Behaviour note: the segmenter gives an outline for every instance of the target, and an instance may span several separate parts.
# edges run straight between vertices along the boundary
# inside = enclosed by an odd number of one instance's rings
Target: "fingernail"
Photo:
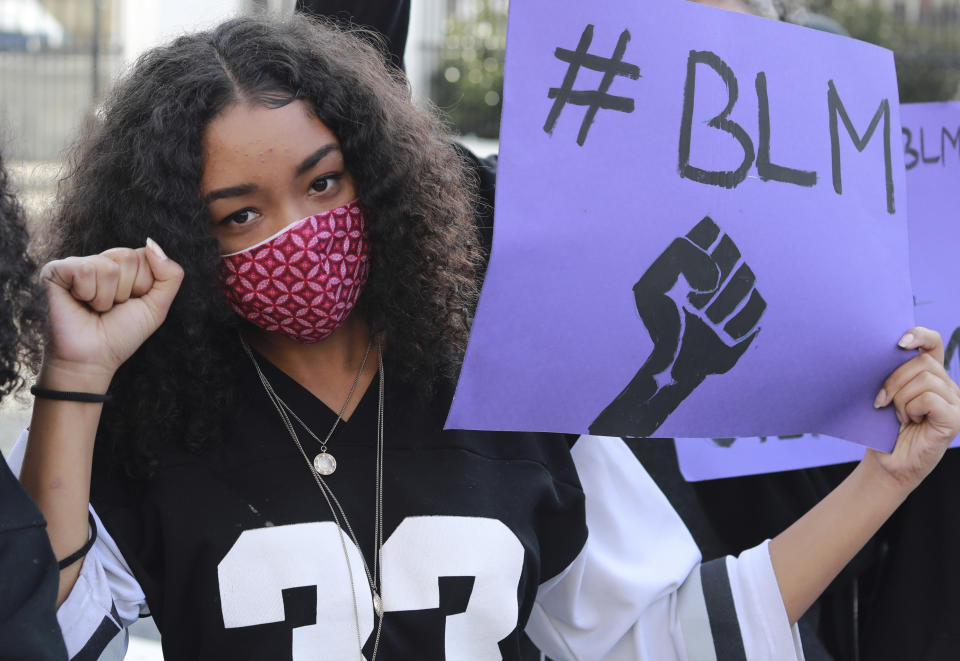
[[[908,332],[899,340],[898,345],[902,348],[910,348],[915,341],[915,337],[913,333]]]
[[[877,395],[874,402],[874,408],[880,408],[885,405],[886,399],[886,391],[882,388]]]
[[[146,247],[152,251],[158,258],[162,260],[168,259],[164,252],[160,247],[153,239],[148,237],[146,240]]]
[[[898,421],[902,429],[904,425],[904,422],[901,415],[899,411],[895,411],[895,414]]]

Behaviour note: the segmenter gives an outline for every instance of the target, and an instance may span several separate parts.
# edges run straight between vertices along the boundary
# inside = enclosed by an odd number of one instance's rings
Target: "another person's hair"
[[[364,39],[298,15],[287,19],[248,17],[231,20],[210,31],[185,36],[143,55],[105,103],[100,122],[78,149],[73,170],[62,183],[58,211],[49,230],[56,243],[53,256],[87,255],[117,246],[140,247],[150,235],[185,269],[186,277],[165,323],[119,370],[112,385],[114,402],[105,408],[98,434],[98,451],[121,457],[133,472],[149,471],[156,444],[177,442],[197,451],[219,438],[220,415],[231,402],[240,350],[237,335],[241,322],[227,305],[217,278],[219,251],[200,192],[203,135],[210,121],[231,104],[248,103],[274,108],[302,99],[336,135],[367,219],[372,253],[371,275],[357,306],[375,331],[385,333],[387,367],[423,393],[458,372],[476,299],[479,253],[471,206],[473,194],[458,157],[437,117],[413,107],[405,81]]]
[[[42,333],[46,318],[45,297],[39,284],[35,279],[37,270],[35,262],[28,253],[28,236],[23,209],[11,190],[8,173],[0,156],[0,399],[16,391],[24,384],[24,375],[38,364],[42,349]]]

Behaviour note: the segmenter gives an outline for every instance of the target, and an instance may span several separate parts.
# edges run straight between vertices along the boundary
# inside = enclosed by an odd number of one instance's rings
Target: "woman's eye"
[[[331,174],[322,176],[316,179],[311,183],[310,188],[311,192],[318,193],[323,193],[329,190],[340,176],[339,174]]]
[[[257,217],[257,212],[252,209],[243,209],[228,216],[218,223],[221,225],[242,225],[251,221]]]

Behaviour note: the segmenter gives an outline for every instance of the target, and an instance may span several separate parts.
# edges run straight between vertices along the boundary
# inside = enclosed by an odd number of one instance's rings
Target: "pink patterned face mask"
[[[309,344],[325,339],[341,325],[353,308],[369,276],[369,245],[363,216],[357,201],[304,219],[290,225],[277,234],[247,249],[221,256],[220,275],[228,301],[240,316],[265,330],[283,333],[300,343]]]

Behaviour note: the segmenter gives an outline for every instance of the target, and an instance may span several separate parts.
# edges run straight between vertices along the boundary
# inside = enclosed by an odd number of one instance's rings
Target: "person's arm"
[[[798,629],[789,623],[773,571],[767,541],[734,557],[728,556],[701,563],[699,550],[677,513],[620,437],[581,436],[570,451],[584,497],[586,540],[574,557],[566,557],[567,564],[558,574],[541,576],[537,599],[525,629],[532,641],[552,659],[571,661],[582,659],[610,661],[636,660],[677,661],[697,659],[742,659],[746,661],[798,661],[803,658]],[[579,523],[556,517],[564,536]],[[542,545],[543,553],[557,553],[557,547]]]
[[[60,560],[81,548],[88,540],[88,507],[94,438],[102,408],[101,404],[53,401],[37,398],[33,410],[31,428],[31,441],[27,448],[20,480],[48,522],[47,530],[55,556]],[[50,389],[96,393],[105,393],[110,380],[66,374],[53,374],[45,367],[37,384]],[[60,605],[69,593],[80,572],[81,562],[76,562],[61,571],[56,604]]]
[[[914,328],[914,342],[905,342],[906,348],[920,348],[922,353],[896,370],[885,383],[879,407],[893,402],[905,423],[893,454],[870,452],[849,478],[775,540],[763,543],[738,555],[702,562],[695,544],[671,506],[620,439],[583,436],[571,450],[585,497],[588,540],[580,553],[561,574],[542,583],[527,629],[529,636],[554,659],[601,659],[652,658],[663,661],[697,658],[740,658],[749,661],[780,661],[803,658],[796,621],[904,498],[934,467],[960,428],[960,391],[942,369],[942,344],[934,332]]]
[[[96,540],[78,563],[79,574],[67,598],[55,610],[54,625],[65,644],[68,658],[99,658],[124,629],[149,612],[143,590],[109,532],[91,505],[89,511],[91,527],[96,529]],[[8,458],[10,467],[16,475],[21,471],[26,449],[29,444],[29,433],[25,430],[11,450]],[[46,596],[48,609],[54,610],[59,579],[55,559],[50,551],[53,572],[50,593]],[[50,547],[46,531],[40,530],[48,552]]]
[[[162,323],[183,278],[183,270],[148,239],[148,248],[111,250],[91,257],[73,257],[48,263],[40,274],[48,292],[51,332],[37,385],[52,390],[105,394],[115,371]],[[33,408],[30,438],[19,479],[47,520],[47,530],[55,555],[62,559],[82,547],[88,539],[88,507],[94,442],[102,408],[101,404],[51,400],[38,397]],[[63,603],[80,574],[80,561],[61,571],[57,605]]]
[[[960,389],[948,376],[943,366],[944,350],[939,333],[923,328],[914,328],[905,335],[900,345],[905,349],[917,349],[920,353],[893,372],[885,382],[875,404],[878,408],[894,404],[901,426],[895,448],[891,454],[870,450],[848,478],[811,510],[772,541],[769,547],[771,559],[789,620],[795,622],[911,492],[935,467],[960,429]]]

